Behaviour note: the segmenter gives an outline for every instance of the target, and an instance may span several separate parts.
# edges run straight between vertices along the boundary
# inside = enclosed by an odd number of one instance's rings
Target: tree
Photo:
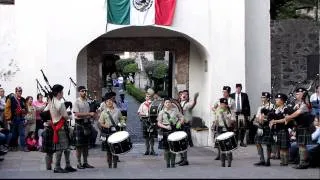
[[[124,71],[125,66],[129,65],[130,64],[134,64],[135,62],[135,60],[133,59],[120,59],[115,62],[117,71],[121,74],[124,74],[123,69]]]
[[[318,0],[270,0],[270,16],[272,20],[281,19],[300,18],[306,18],[318,20],[318,15],[317,17],[319,4]],[[305,9],[308,11],[312,10],[316,7],[315,15],[316,13],[315,17],[308,16],[304,14],[298,14],[296,10]]]
[[[133,77],[135,76],[135,73],[139,71],[138,66],[138,64],[136,63],[132,63],[127,65],[126,65],[123,70],[123,73],[127,76],[130,74],[128,73],[132,73]]]

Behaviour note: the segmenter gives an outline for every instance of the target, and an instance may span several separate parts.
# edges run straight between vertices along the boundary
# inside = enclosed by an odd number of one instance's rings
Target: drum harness
[[[113,132],[117,132],[118,130],[117,126],[118,127],[115,123],[109,111],[107,111],[107,113],[112,124],[113,125],[109,128],[108,133],[104,132],[101,132],[101,138],[99,138],[103,141],[106,141],[109,134],[111,134]],[[106,128],[102,128],[105,129],[106,131]]]

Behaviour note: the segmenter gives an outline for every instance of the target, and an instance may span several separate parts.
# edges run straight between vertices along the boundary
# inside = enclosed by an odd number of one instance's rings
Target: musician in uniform
[[[258,109],[255,120],[254,125],[256,125],[258,128],[257,132],[255,136],[255,141],[260,158],[260,162],[256,163],[254,164],[258,166],[262,165],[269,166],[270,166],[271,151],[272,135],[270,130],[269,123],[268,114],[275,109],[275,105],[270,102],[271,96],[272,95],[268,92],[262,92],[261,101],[262,99],[262,104]],[[267,148],[267,162],[265,162],[264,154],[264,150],[263,149],[262,144],[265,144]]]
[[[106,107],[101,113],[99,120],[100,126],[102,127],[101,132],[105,134],[106,135],[105,139],[107,140],[109,136],[121,129],[119,128],[125,125],[124,119],[122,116],[121,111],[117,108],[114,107],[114,103],[112,97],[114,96],[110,93],[105,94],[105,101]],[[108,167],[111,168],[113,163],[113,168],[117,168],[118,156],[112,154],[111,151],[110,147],[108,143],[104,142],[102,145],[103,147],[104,145],[103,150],[105,149],[107,151],[106,156],[107,154],[107,159]]]
[[[91,168],[95,168],[89,164],[88,163],[88,156],[89,152],[88,149],[90,141],[91,133],[91,123],[90,118],[94,116],[95,114],[94,112],[90,112],[90,109],[89,104],[87,98],[87,89],[83,86],[79,86],[78,88],[79,96],[77,99],[74,103],[74,105],[73,112],[75,116],[75,131],[74,129],[75,137],[75,144],[76,148],[78,165],[77,166],[78,169]],[[83,165],[81,162],[81,153],[83,157]]]
[[[150,93],[153,91],[149,90],[146,94],[145,100],[140,106],[137,112],[142,124],[143,136],[145,138],[145,142],[146,150],[144,155],[156,155],[154,149],[154,138],[157,138],[157,133],[156,124],[155,120],[151,118],[149,112],[152,101],[151,100],[152,96]],[[150,150],[151,147],[151,152]]]
[[[57,84],[52,87],[52,94],[50,98],[49,103],[47,107],[49,110],[51,115],[52,123],[51,125],[53,130],[53,139],[54,149],[56,153],[56,162],[54,170],[55,173],[62,173],[73,172],[77,170],[73,168],[72,169],[70,162],[70,161],[69,138],[67,121],[69,117],[67,113],[65,105],[61,100],[63,97],[63,86],[58,84]],[[64,153],[65,157],[66,164],[66,168],[64,169],[61,168],[61,161],[62,153]]]
[[[182,108],[183,112],[184,118],[183,130],[187,133],[188,137],[188,140],[190,147],[193,147],[191,132],[190,130],[191,126],[190,124],[192,120],[192,111],[195,106],[197,102],[197,99],[199,95],[199,93],[196,93],[193,100],[189,101],[189,94],[188,90],[184,90],[180,98],[180,104]],[[186,152],[180,154],[181,156],[181,160],[178,162],[176,163],[179,164],[181,166],[188,165],[189,163],[187,157],[187,151],[184,151]]]
[[[164,107],[159,113],[157,117],[157,124],[159,128],[161,128],[163,136],[163,149],[165,150],[164,155],[166,162],[167,168],[174,168],[175,166],[175,160],[176,154],[173,153],[169,151],[168,136],[170,133],[174,132],[178,129],[181,129],[181,126],[184,122],[184,118],[182,114],[175,108],[174,109],[171,101],[170,98],[166,97],[165,99],[164,97]]]
[[[288,152],[290,145],[290,138],[288,130],[288,128],[285,124],[285,120],[283,119],[287,113],[288,109],[285,104],[288,98],[285,94],[279,93],[275,96],[276,109],[275,109],[274,113],[270,114],[269,113],[270,117],[271,120],[269,124],[270,128],[276,129],[277,133],[277,135],[275,141],[279,146],[280,150],[280,165],[283,166],[287,166],[288,164],[288,160],[289,156]]]
[[[223,86],[222,91],[222,98],[226,98],[228,101],[228,106],[231,112],[234,113],[235,111],[235,103],[234,99],[230,97],[231,87],[227,86]],[[218,99],[211,108],[211,109],[215,115],[216,110],[219,108],[220,100],[221,99]],[[216,160],[220,160],[220,153],[218,153],[216,158],[214,159]],[[215,137],[217,136],[216,131],[217,133],[217,129],[215,129]],[[218,145],[215,145],[215,148],[219,149]],[[214,124],[213,127],[215,127]]]
[[[241,92],[242,90],[242,85],[240,84],[236,84],[236,92],[231,94],[230,96],[235,100],[235,104],[236,120],[236,130],[237,130],[236,134],[238,141],[240,138],[240,146],[245,147],[247,146],[243,142],[245,137],[248,121],[249,121],[250,113],[250,105],[248,95],[245,93]],[[240,115],[244,115],[244,119],[239,119]],[[240,137],[237,136],[239,135]]]
[[[297,125],[297,143],[299,147],[299,152],[300,160],[299,164],[295,167],[293,168],[300,169],[304,169],[308,168],[307,157],[307,152],[306,145],[308,144],[312,144],[311,134],[312,134],[311,130],[312,122],[313,119],[311,114],[306,104],[305,100],[308,93],[306,89],[304,88],[297,88],[295,92],[296,92],[296,100],[294,108],[295,112],[285,117],[284,118],[285,123],[287,124],[291,121],[296,120],[295,121]]]
[[[228,99],[224,98],[220,98],[220,102],[219,106],[216,110],[215,115],[215,119],[213,123],[217,130],[217,136],[229,131],[233,131],[233,129],[235,121],[235,117],[233,112],[231,111],[230,110],[228,106]],[[225,153],[221,153],[221,150],[219,146],[218,151],[218,155],[220,156],[221,162],[221,166],[224,167],[225,167],[225,161],[227,158],[228,162],[228,167],[231,167],[232,157],[232,152]]]

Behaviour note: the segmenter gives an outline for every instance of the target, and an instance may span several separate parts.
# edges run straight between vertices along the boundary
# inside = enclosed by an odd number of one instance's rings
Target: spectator
[[[125,99],[125,95],[123,91],[121,90],[119,91],[120,95],[120,99],[117,103],[117,105],[123,116],[127,117],[128,103],[127,99],[126,101]]]
[[[320,166],[320,124],[319,119],[316,118],[314,122],[314,125],[316,129],[312,134],[312,140],[317,142],[316,143],[314,146],[313,146],[308,150],[309,154],[309,158],[310,164],[311,167],[318,166]]]
[[[27,96],[26,99],[27,109],[27,113],[25,117],[26,123],[25,130],[25,134],[29,134],[29,132],[35,132],[36,124],[36,110],[34,106],[32,105],[33,99],[31,96]]]
[[[18,141],[18,137],[20,137],[20,144],[21,150],[28,152],[29,150],[26,148],[25,143],[25,116],[27,112],[26,102],[24,98],[22,96],[22,88],[20,87],[16,87],[15,90],[15,94],[12,94],[7,97],[4,115],[5,113],[5,120],[10,123],[10,129],[12,133],[12,136],[10,146],[14,149],[16,149],[18,145],[17,143]]]
[[[3,121],[4,119],[5,102],[6,98],[4,94],[5,94],[5,93],[4,89],[0,87],[0,121]]]
[[[3,155],[8,152],[8,145],[11,138],[11,134],[9,130],[6,127],[3,121],[0,121],[0,156]]]
[[[318,86],[320,85],[316,86],[316,92],[311,95],[310,99],[312,110],[311,112],[313,116],[314,114],[314,116],[319,119],[320,111],[320,86]]]
[[[36,124],[35,131],[37,140],[41,135],[42,132],[44,128],[43,123],[44,123],[40,116],[40,114],[45,108],[47,104],[47,103],[43,101],[43,96],[41,93],[37,94],[37,100],[33,102],[33,106],[35,107],[36,111]]]
[[[39,149],[38,141],[37,140],[35,136],[35,132],[34,131],[30,131],[27,136],[26,138],[26,142],[28,150],[33,151],[38,151]]]

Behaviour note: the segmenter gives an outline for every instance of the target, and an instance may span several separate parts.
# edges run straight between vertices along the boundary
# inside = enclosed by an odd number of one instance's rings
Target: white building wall
[[[39,69],[44,70],[51,84],[59,83],[63,85],[66,93],[69,86],[69,77],[77,77],[76,81],[84,81],[76,75],[77,65],[77,58],[80,50],[93,40],[106,32],[106,13],[103,0],[48,0],[44,1],[36,0],[17,0],[10,10],[4,12],[5,15],[15,16],[12,24],[15,30],[17,47],[15,57],[21,68],[11,82],[6,82],[7,89],[12,90],[18,84],[24,86],[24,95],[36,95],[36,87],[35,78],[43,80]],[[173,25],[165,28],[181,33],[176,36],[184,36],[196,44],[198,53],[203,63],[206,59],[208,63],[208,72],[203,73],[201,86],[196,82],[190,82],[191,93],[200,87],[203,89],[199,101],[200,106],[195,109],[194,114],[202,116],[209,128],[212,118],[209,106],[221,96],[221,88],[225,85],[230,85],[233,92],[235,83],[243,83],[245,91],[252,92],[247,78],[255,72],[245,73],[251,66],[245,65],[246,57],[258,58],[267,55],[267,51],[262,50],[256,51],[252,48],[258,43],[258,47],[269,45],[267,39],[262,42],[254,41],[245,43],[246,35],[245,30],[251,32],[259,30],[255,35],[257,40],[260,32],[266,38],[269,29],[266,25],[267,21],[263,22],[263,27],[257,29],[257,24],[250,25],[245,23],[245,17],[254,16],[254,23],[260,17],[265,19],[267,8],[259,3],[265,1],[227,0],[200,0],[196,2],[192,0],[177,1]],[[191,61],[192,65],[190,73],[194,74],[193,70],[197,72],[203,71],[203,67],[196,63],[197,54],[191,46]],[[107,28],[107,32],[124,27],[109,24]],[[75,100],[76,92],[65,99]],[[0,32],[3,32],[4,23],[0,20]],[[244,46],[249,44],[252,49],[246,51]],[[246,16],[245,7],[252,10]],[[159,34],[151,34],[152,38]],[[130,34],[121,34],[122,37]],[[0,44],[0,49],[5,45]],[[260,54],[255,56],[253,52]],[[5,9],[1,6],[1,10]],[[265,66],[266,64],[257,66]]]
[[[71,77],[75,82],[75,79],[78,86],[82,85],[87,86],[87,60],[88,62],[87,53],[87,49],[85,48],[83,48],[80,52],[78,56],[77,65],[77,72],[76,76],[72,77]],[[71,93],[73,93],[73,94],[77,92],[77,90],[72,84]]]
[[[271,92],[271,49],[270,26],[270,18],[269,14],[270,0],[246,0],[246,12],[245,16],[246,20],[245,26],[246,44],[246,82],[247,92],[249,97],[251,109],[251,115],[256,114],[257,109],[261,102],[261,92],[266,91]]]

